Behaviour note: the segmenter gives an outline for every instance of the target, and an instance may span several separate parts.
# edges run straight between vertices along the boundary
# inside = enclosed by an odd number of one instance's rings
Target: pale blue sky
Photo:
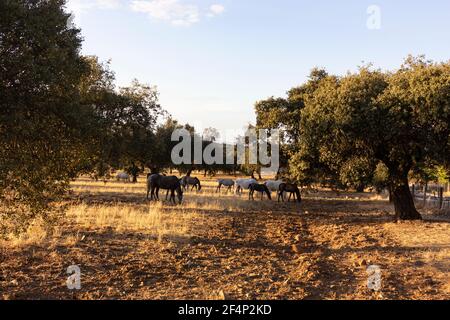
[[[340,1],[258,0],[156,0],[142,1],[120,0],[69,0],[69,9],[75,12],[77,25],[82,29],[84,54],[95,54],[103,60],[112,59],[112,69],[116,72],[117,84],[121,86],[128,85],[134,77],[159,88],[161,105],[178,120],[205,127],[213,126],[220,130],[239,129],[255,119],[253,106],[256,101],[272,96],[284,96],[287,89],[302,83],[313,66],[325,67],[331,73],[341,74],[354,69],[364,61],[385,69],[397,68],[408,54],[425,54],[430,59],[442,61],[450,59],[450,0],[415,1],[409,0],[344,0]],[[368,15],[367,10],[370,5],[378,5],[381,11],[381,29],[371,31],[367,26]]]

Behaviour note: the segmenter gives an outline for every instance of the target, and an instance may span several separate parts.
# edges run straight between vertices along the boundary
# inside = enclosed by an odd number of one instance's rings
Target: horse
[[[256,191],[261,193],[261,200],[263,200],[263,196],[265,192],[266,193],[270,201],[271,199],[271,194],[268,188],[265,184],[252,183],[249,187],[250,192],[249,193],[249,201],[250,199],[254,200],[253,193]]]
[[[156,199],[154,200],[159,200],[159,189],[167,190],[171,192],[169,201],[170,201],[176,204],[175,193],[176,191],[180,205],[183,198],[183,193],[179,179],[175,176],[164,176],[157,174],[153,174],[148,177],[147,184],[147,200],[150,192],[151,192],[151,200]],[[166,198],[167,200],[167,193]]]
[[[121,181],[130,182],[130,177],[127,173],[121,172],[116,175],[116,179],[117,181]]]
[[[240,195],[242,190],[248,190],[251,184],[256,183],[257,183],[257,180],[253,179],[237,179],[236,182],[236,194],[238,194]]]
[[[278,192],[279,190],[279,186],[285,181],[279,180],[269,180],[264,183],[267,187],[268,187],[269,191],[274,192]]]
[[[281,180],[269,180],[264,183],[268,188],[270,191],[274,191],[277,192],[279,190],[279,186],[283,183],[285,182]]]
[[[192,186],[191,191],[194,189],[194,186],[198,192],[199,191],[201,190],[201,184],[199,179],[195,177],[185,176],[180,179],[181,186],[182,185],[185,191],[186,190],[187,190],[189,186]]]
[[[220,192],[222,185],[227,187],[227,193],[233,188],[235,184],[234,180],[230,179],[218,179],[218,186],[216,190],[216,192]]]
[[[281,183],[283,184],[280,184],[278,192],[278,202],[280,201],[280,197],[283,202],[284,202],[284,193],[290,193],[288,200],[288,203],[290,200],[292,195],[294,194],[294,201],[296,197],[299,204],[301,201],[301,194],[297,184],[285,183]]]

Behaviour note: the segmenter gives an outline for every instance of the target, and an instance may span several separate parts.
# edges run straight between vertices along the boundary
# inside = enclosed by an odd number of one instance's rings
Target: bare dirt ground
[[[150,203],[144,200],[145,188],[143,180],[136,184],[91,182],[87,179],[80,179],[73,183],[73,192],[68,201],[71,205],[65,219],[52,234],[36,227],[24,238],[0,243],[0,298],[11,299],[450,299],[450,219],[448,215],[424,211],[424,222],[393,223],[392,209],[387,201],[379,199],[372,194],[336,194],[325,191],[304,195],[303,203],[279,203],[269,200],[249,202],[246,197],[214,193],[214,180],[208,181],[200,193],[192,192],[185,194],[185,202],[180,206]],[[81,270],[81,291],[70,291],[66,285],[66,268],[71,265],[78,265]],[[367,287],[368,265],[379,265],[381,272],[381,291],[373,291]]]

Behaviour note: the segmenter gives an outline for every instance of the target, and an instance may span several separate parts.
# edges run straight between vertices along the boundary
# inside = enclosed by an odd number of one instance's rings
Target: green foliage
[[[255,105],[256,119],[257,120],[256,127],[263,129],[278,129],[280,132],[281,145],[280,164],[285,168],[288,164],[288,159],[293,156],[298,147],[301,132],[300,128],[301,120],[301,113],[305,106],[305,101],[309,95],[315,91],[321,80],[327,77],[326,71],[319,69],[313,69],[310,74],[309,79],[306,83],[300,86],[293,88],[287,92],[287,98],[277,98],[271,97],[265,100],[258,101]]]
[[[352,157],[345,161],[340,169],[340,181],[345,187],[354,189],[359,192],[363,192],[366,187],[372,183],[376,163],[372,159],[368,159],[367,157]]]
[[[411,218],[420,216],[415,210],[408,189],[408,173],[412,170],[432,164],[443,164],[448,167],[449,160],[450,106],[450,64],[426,61],[421,57],[415,58],[409,57],[396,73],[387,73],[367,67],[361,67],[358,72],[348,74],[342,77],[323,75],[309,87],[313,89],[303,96],[304,105],[300,114],[300,138],[293,154],[290,158],[290,170],[294,178],[303,183],[330,181],[355,186],[368,183],[377,162],[382,162],[388,170],[388,183],[393,193],[396,211],[400,218]]]
[[[83,168],[88,172],[95,170],[97,176],[101,177],[109,172],[108,168],[124,168],[132,177],[135,182],[137,176],[156,152],[155,134],[158,118],[165,114],[158,102],[158,93],[156,88],[133,81],[130,87],[116,89],[114,83],[115,77],[108,64],[101,64],[96,57],[85,57],[90,69],[89,73],[83,80],[80,86],[83,103],[94,109],[94,115],[90,118],[92,134],[93,140],[90,146],[91,161]]]
[[[450,179],[448,170],[443,166],[436,166],[435,171],[436,169],[436,181],[440,184],[444,184],[449,183]]]
[[[389,186],[389,172],[387,167],[381,162],[380,161],[377,165],[373,174],[373,178],[372,183],[378,193],[380,193]]]
[[[124,168],[135,177],[156,151],[154,139],[158,118],[164,113],[158,103],[158,94],[156,89],[135,81],[128,87],[116,89],[114,83],[114,75],[107,64],[101,64],[96,57],[84,57],[80,55],[81,41],[78,30],[68,25],[69,15],[63,11],[64,1],[22,1],[1,1],[0,6],[0,108],[0,233],[4,235],[10,232],[23,232],[36,218],[50,223],[64,211],[56,203],[68,191],[69,181],[81,173],[94,173],[95,178],[108,175],[110,168]]]
[[[68,27],[67,22],[69,16],[62,11],[63,1],[31,1],[1,1],[0,8],[0,158],[0,233],[4,235],[9,231],[19,232],[25,230],[34,219],[39,218],[49,221],[56,215],[52,215],[52,202],[60,198],[67,188],[69,179],[75,176],[84,153],[85,138],[88,131],[84,119],[91,112],[82,107],[79,92],[76,85],[87,70],[85,62],[79,54],[81,41],[78,30]]]

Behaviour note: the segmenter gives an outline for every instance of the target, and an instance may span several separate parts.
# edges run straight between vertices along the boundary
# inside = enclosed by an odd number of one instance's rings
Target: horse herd
[[[227,192],[234,190],[235,194],[241,195],[243,190],[249,190],[249,200],[254,200],[254,192],[260,193],[262,201],[265,193],[270,201],[272,199],[271,192],[277,192],[277,202],[284,201],[286,194],[289,194],[288,202],[293,195],[294,201],[301,202],[301,195],[300,190],[296,184],[288,183],[281,180],[270,180],[260,185],[255,179],[217,179],[218,185],[215,192],[220,192],[222,187],[226,187]],[[147,194],[146,198],[152,200],[159,200],[159,189],[166,190],[166,201],[170,192],[170,197],[169,201],[176,203],[176,196],[180,204],[183,199],[183,191],[192,190],[195,188],[199,192],[202,187],[199,179],[194,177],[186,176],[179,178],[175,176],[167,176],[159,174],[148,174],[147,179]]]

